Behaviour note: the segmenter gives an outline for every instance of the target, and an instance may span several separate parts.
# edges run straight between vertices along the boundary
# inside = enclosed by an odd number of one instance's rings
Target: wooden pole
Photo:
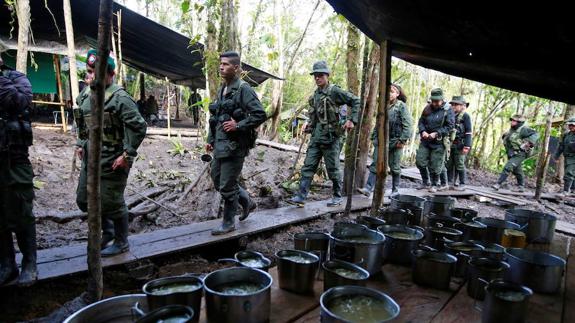
[[[66,34],[68,50],[69,72],[70,78],[71,92],[71,96],[72,104],[74,107],[76,98],[79,96],[79,86],[77,69],[76,60],[76,55],[73,26],[71,10],[70,0],[63,0],[64,13]]]
[[[145,87],[145,76],[143,72],[139,72],[139,85],[140,95],[140,99],[145,100],[146,100]]]
[[[30,4],[29,0],[18,0],[16,3],[16,9],[18,24],[18,38],[17,49],[16,66],[16,70],[24,74],[27,74],[27,66],[28,48],[30,25]]]
[[[118,82],[121,86],[125,86],[124,82],[125,80],[125,67],[123,64],[122,41],[122,10],[119,10],[116,15],[117,17],[117,30],[118,28],[117,37],[118,37],[117,42],[117,51],[118,49],[117,55],[118,75],[119,80]]]
[[[166,95],[167,99],[167,122],[168,134],[168,138],[171,138],[171,119],[170,112],[171,114],[170,95],[170,84],[168,78],[166,77],[165,79],[167,83],[167,91]]]
[[[60,111],[62,123],[62,129],[64,133],[67,132],[67,119],[65,113],[65,105],[63,97],[63,90],[61,76],[60,60],[58,56],[54,54],[53,57],[54,68],[55,68],[59,99],[60,107]]]
[[[547,110],[547,116],[545,132],[544,139],[540,154],[538,160],[537,174],[536,181],[535,199],[540,201],[542,190],[544,186],[545,181],[545,177],[548,163],[550,157],[549,148],[550,135],[552,126],[552,109],[550,105]]]
[[[113,0],[100,0],[98,27],[98,44],[95,79],[92,83],[91,110],[92,115],[89,133],[88,170],[87,186],[88,200],[88,269],[89,273],[87,295],[89,301],[94,302],[102,298],[103,288],[103,281],[100,246],[101,242],[101,212],[100,179],[101,169],[100,165],[102,146],[103,108],[107,74],[107,62],[110,51],[109,49],[112,21]]]
[[[379,102],[377,117],[378,145],[377,155],[376,174],[377,177],[371,210],[372,217],[376,215],[382,203],[385,189],[384,185],[386,180],[386,174],[388,155],[389,128],[387,118],[387,105],[389,94],[389,89],[391,69],[391,52],[390,45],[387,40],[383,40],[380,46],[380,63]]]
[[[113,26],[113,19],[112,21],[112,26],[110,31],[111,37],[111,39],[112,51],[116,59],[115,74],[117,76],[116,78],[116,82],[117,84],[120,77],[121,77],[119,67],[118,59],[117,58],[118,54],[117,50],[116,39]],[[114,13],[113,16],[115,15]]]

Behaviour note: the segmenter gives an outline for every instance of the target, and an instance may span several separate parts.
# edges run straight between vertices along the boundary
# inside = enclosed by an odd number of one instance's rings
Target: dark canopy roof
[[[190,47],[190,38],[159,24],[115,2],[114,11],[122,10],[122,54],[124,63],[146,73],[162,78],[167,77],[171,82],[201,88],[205,87],[205,78],[202,70],[203,66],[202,44],[197,43]],[[31,1],[31,26],[35,40],[53,41],[65,44],[66,40],[63,10],[63,2],[59,0],[47,0],[49,10],[45,8],[44,1]],[[88,42],[94,47],[97,36],[99,1],[91,0],[72,0],[71,4],[75,38],[80,43]],[[249,73],[246,80],[255,85],[259,84],[269,78],[279,79],[275,76],[244,63],[242,68]],[[10,31],[10,12],[3,4],[0,8],[0,34],[6,37]],[[12,35],[17,36],[17,26]]]
[[[571,2],[558,0],[509,2],[492,0],[474,1],[382,0],[327,0],[336,11],[344,16],[370,38],[378,43],[385,39],[391,40],[393,55],[414,64],[516,91],[560,101],[575,104],[575,31]]]

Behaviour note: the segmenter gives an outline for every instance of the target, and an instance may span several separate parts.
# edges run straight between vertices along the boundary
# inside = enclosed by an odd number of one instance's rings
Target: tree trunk
[[[552,108],[548,106],[546,119],[547,118],[545,131],[544,140],[540,153],[538,160],[537,175],[536,182],[535,199],[539,201],[541,196],[542,190],[544,186],[545,181],[545,177],[550,154],[549,151],[549,146],[550,136],[552,125]]]
[[[143,72],[139,72],[138,77],[139,75],[139,95],[141,100],[145,100],[146,99],[145,86],[145,75]]]
[[[17,57],[16,60],[16,70],[17,70],[24,74],[27,74],[27,67],[28,47],[30,27],[30,4],[29,0],[18,0],[16,4],[17,5],[18,33]]]
[[[219,37],[219,52],[230,51],[239,51],[238,40],[237,16],[237,12],[234,4],[234,0],[221,0],[221,7],[222,11],[221,15]]]
[[[271,111],[270,115],[271,121],[269,135],[269,139],[274,140],[277,136],[279,127],[281,120],[281,115],[283,96],[283,86],[284,82],[281,80],[273,80],[273,84],[271,106]],[[280,3],[275,0],[274,5],[275,31],[276,35],[278,53],[277,72],[280,77],[283,77],[284,73],[284,53],[283,26],[281,20]]]
[[[103,287],[103,281],[100,246],[101,242],[101,212],[100,179],[101,171],[100,160],[101,160],[104,95],[106,84],[107,59],[109,55],[110,38],[112,19],[113,0],[101,0],[99,12],[98,31],[98,45],[95,80],[92,84],[91,107],[91,117],[88,157],[88,175],[87,182],[88,204],[88,270],[89,274],[87,294],[89,302],[94,302],[102,299]]]
[[[74,34],[71,11],[70,0],[63,0],[64,15],[67,41],[68,50],[69,70],[70,77],[71,95],[72,104],[75,105],[75,100],[79,95],[79,85],[77,69],[76,60],[76,54],[74,38]]]
[[[380,46],[380,71],[379,94],[379,102],[377,118],[378,143],[376,171],[377,176],[371,210],[372,217],[376,215],[382,203],[384,195],[388,158],[388,153],[389,129],[387,117],[388,110],[387,105],[389,94],[389,89],[391,69],[391,50],[390,45],[387,40],[383,40]]]
[[[366,166],[369,154],[370,141],[371,137],[371,132],[373,128],[373,119],[375,110],[377,106],[377,102],[379,81],[379,63],[380,49],[378,45],[374,44],[372,48],[368,64],[365,64],[364,70],[367,78],[363,83],[365,84],[365,88],[363,91],[363,103],[364,108],[363,119],[361,124],[361,128],[358,145],[359,149],[355,172],[355,187],[363,187],[365,184],[365,174],[367,170]]]
[[[569,131],[568,127],[565,122],[569,119],[573,117],[575,117],[575,105],[567,105],[569,104],[565,105],[565,110],[563,116],[564,123],[562,129],[562,133]],[[561,155],[556,164],[556,175],[555,180],[562,185],[563,185],[564,168],[564,157],[565,156]]]
[[[208,84],[209,94],[213,101],[216,98],[219,81],[219,74],[218,70],[219,62],[217,35],[217,30],[215,22],[218,15],[218,5],[213,3],[208,3],[207,8],[206,41],[204,55],[206,63],[206,77]]]

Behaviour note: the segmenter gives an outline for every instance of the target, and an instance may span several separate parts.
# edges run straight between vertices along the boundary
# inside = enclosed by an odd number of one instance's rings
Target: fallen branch
[[[198,175],[195,181],[189,186],[186,189],[181,195],[177,201],[178,204],[183,201],[183,200],[197,185],[200,182],[204,175],[210,167],[210,163],[206,163]]]
[[[84,220],[87,218],[87,213],[83,212],[80,210],[73,210],[75,211],[57,212],[45,212],[47,213],[40,212],[36,212],[35,215],[36,220],[43,221],[47,220],[55,222],[60,224],[64,224],[77,219]]]
[[[269,167],[255,172],[254,173],[249,175],[244,179],[249,179],[268,170],[269,170]]]
[[[180,216],[176,212],[164,205],[159,202],[156,201],[128,187],[127,188],[127,189],[151,202],[168,211],[172,214],[176,216]],[[162,201],[164,200],[163,198]]]
[[[132,208],[144,201],[146,200],[146,199],[142,197],[142,195],[149,198],[153,198],[162,194],[170,189],[170,187],[164,186],[160,186],[158,187],[153,187],[145,190],[141,193],[135,194],[131,196],[126,199],[126,204],[128,208]]]

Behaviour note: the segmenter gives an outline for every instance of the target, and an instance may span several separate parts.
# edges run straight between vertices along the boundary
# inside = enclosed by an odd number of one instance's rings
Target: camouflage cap
[[[517,114],[513,115],[510,119],[510,121],[525,122],[526,120],[524,116],[520,114]]]
[[[431,100],[444,100],[444,96],[443,91],[441,88],[436,88],[431,91],[430,101]]]
[[[326,61],[318,61],[313,64],[312,71],[310,74],[311,75],[318,73],[331,74],[331,73],[327,65]]]
[[[90,67],[95,69],[95,65],[97,56],[97,50],[95,49],[90,49],[87,53],[86,60],[86,64]],[[116,66],[114,58],[112,56],[108,56],[108,71],[114,71]]]
[[[569,125],[575,125],[575,117],[573,118],[571,118],[566,121],[566,124]]]
[[[465,101],[465,100],[463,96],[453,96],[451,101],[448,103],[453,104],[458,104],[462,105],[469,106],[469,103]]]

